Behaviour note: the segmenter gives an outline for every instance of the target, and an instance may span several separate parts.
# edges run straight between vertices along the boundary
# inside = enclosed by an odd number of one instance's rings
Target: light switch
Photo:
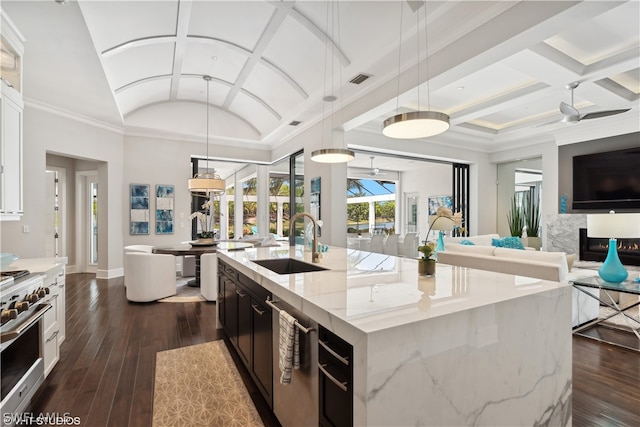
[[[24,225],[23,228],[23,233],[29,233],[30,229],[28,225]]]

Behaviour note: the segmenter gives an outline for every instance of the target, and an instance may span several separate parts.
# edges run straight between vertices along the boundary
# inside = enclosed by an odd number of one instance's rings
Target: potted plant
[[[516,237],[521,237],[523,228],[525,225],[524,217],[522,209],[516,200],[516,196],[514,195],[511,200],[511,206],[510,210],[507,214],[507,219],[511,236]]]
[[[420,275],[433,276],[435,273],[436,264],[435,255],[435,246],[433,242],[428,243],[418,247],[418,251],[423,255],[419,260],[418,268],[418,272]]]
[[[212,210],[213,204],[212,200],[209,200],[201,206],[205,211],[205,213],[197,211],[192,213],[189,217],[190,221],[195,218],[199,219],[201,231],[197,235],[197,239],[198,243],[203,244],[214,244],[213,214]],[[206,215],[209,213],[211,215]]]
[[[540,215],[538,198],[530,195],[524,199],[523,214],[527,232],[527,246],[533,247],[540,250],[541,244],[539,234]]]

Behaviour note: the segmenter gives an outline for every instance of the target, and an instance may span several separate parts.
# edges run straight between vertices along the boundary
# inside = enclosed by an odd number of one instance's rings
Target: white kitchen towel
[[[290,384],[292,376],[292,368],[299,369],[300,365],[299,356],[299,332],[295,324],[297,319],[290,315],[284,310],[280,310],[279,317],[280,336],[279,337],[279,367],[281,371],[280,384]]]

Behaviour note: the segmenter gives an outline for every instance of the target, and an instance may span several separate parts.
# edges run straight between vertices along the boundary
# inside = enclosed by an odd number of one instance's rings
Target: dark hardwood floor
[[[122,279],[100,280],[89,274],[69,274],[67,278],[66,339],[61,348],[61,359],[49,376],[32,404],[31,411],[35,413],[58,413],[80,418],[82,426],[152,426],[153,387],[156,352],[221,339],[224,335],[216,328],[215,303],[160,303],[138,304],[127,302]],[[640,354],[579,337],[573,337],[573,426],[640,426]],[[249,381],[247,372],[240,366],[240,372],[266,426],[278,426],[277,421],[269,412],[259,393]]]

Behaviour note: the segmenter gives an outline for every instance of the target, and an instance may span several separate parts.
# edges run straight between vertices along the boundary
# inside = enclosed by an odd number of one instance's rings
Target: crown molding
[[[26,106],[42,111],[61,117],[91,126],[97,128],[123,135],[125,134],[125,130],[123,126],[118,126],[91,118],[77,113],[66,110],[26,97],[24,101]]]

